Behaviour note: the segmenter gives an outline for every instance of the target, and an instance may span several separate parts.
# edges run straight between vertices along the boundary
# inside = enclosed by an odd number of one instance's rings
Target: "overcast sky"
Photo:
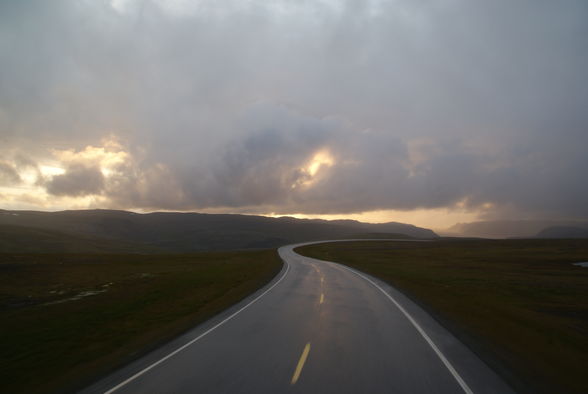
[[[588,1],[511,0],[283,1],[160,1],[0,0],[0,207],[18,209],[115,208],[145,211],[162,210],[229,212],[363,218],[372,221],[398,220],[439,227],[467,219],[514,218],[588,219]]]

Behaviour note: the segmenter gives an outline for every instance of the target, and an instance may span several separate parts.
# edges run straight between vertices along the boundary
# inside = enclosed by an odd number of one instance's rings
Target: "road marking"
[[[319,304],[322,304],[324,301],[324,294],[321,294],[320,300]]]
[[[405,316],[412,324],[430,346],[434,351],[455,379],[466,394],[474,394],[470,388],[453,366],[431,339],[412,316],[389,294],[377,284],[367,277],[356,271],[341,264],[335,263],[341,267],[357,275],[367,281],[382,292]]]
[[[303,367],[310,351],[310,346],[311,348],[310,342],[306,344],[299,360],[291,381],[291,385],[295,385],[298,380],[300,376]]]
[[[276,286],[285,278],[289,271],[290,265],[284,260],[286,265],[286,269],[282,277],[269,288],[250,302],[214,326],[174,351],[138,372],[116,386],[103,393],[106,394],[110,394],[121,388],[144,374],[155,367],[182,351],[214,330],[222,325],[253,304],[270,291]]]

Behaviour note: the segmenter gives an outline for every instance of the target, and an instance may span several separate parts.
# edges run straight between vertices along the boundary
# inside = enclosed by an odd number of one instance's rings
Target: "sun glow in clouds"
[[[72,149],[68,150],[54,150],[53,154],[60,162],[69,164],[74,163],[89,165],[97,165],[105,177],[115,172],[117,168],[125,163],[129,158],[129,153],[124,151],[123,147],[114,135],[110,135],[102,140],[102,146],[86,146],[82,151],[76,151]],[[59,175],[59,173],[54,173],[51,175]]]
[[[331,154],[328,149],[324,149],[317,151],[306,166],[300,169],[300,175],[296,182],[292,184],[291,188],[294,189],[300,187],[307,187],[311,186],[319,180],[322,170],[332,167],[335,163],[335,159]]]
[[[65,173],[65,171],[63,168],[47,165],[40,165],[39,168],[40,171],[43,176],[52,177],[52,176],[61,175]]]
[[[334,164],[334,160],[332,156],[328,150],[322,150],[314,155],[310,164],[306,169],[308,173],[312,178],[316,175],[322,166],[330,167]]]
[[[66,209],[87,208],[102,204],[105,200],[101,190],[91,191],[80,195],[54,194],[47,187],[58,178],[68,176],[73,168],[95,168],[103,175],[105,184],[112,177],[121,173],[122,169],[132,161],[131,155],[119,141],[113,134],[103,138],[97,146],[89,145],[79,150],[74,149],[50,150],[53,158],[19,169],[18,174],[21,182],[0,187],[0,201],[6,209],[33,209],[37,208]]]

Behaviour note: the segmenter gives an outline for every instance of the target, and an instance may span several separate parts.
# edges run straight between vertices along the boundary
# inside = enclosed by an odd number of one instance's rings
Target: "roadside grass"
[[[588,363],[588,268],[575,267],[570,263],[588,261],[588,240],[456,240],[429,242],[359,242],[320,244],[298,248],[297,252],[310,257],[342,263],[385,280],[420,304],[471,348],[520,392],[547,393],[588,393],[587,367]]]
[[[2,340],[0,363],[0,392],[13,393],[38,393],[71,392],[82,388],[93,380],[141,355],[234,304],[271,280],[281,269],[282,263],[274,250],[202,253],[179,255],[18,254],[0,254],[0,336]]]

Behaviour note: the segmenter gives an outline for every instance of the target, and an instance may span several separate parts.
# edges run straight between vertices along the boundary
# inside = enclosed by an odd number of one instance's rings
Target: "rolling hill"
[[[150,245],[95,237],[74,235],[46,229],[0,224],[0,252],[5,253],[122,253],[152,253],[163,252],[158,248]]]
[[[207,250],[231,250],[276,247],[284,244],[316,240],[373,236],[377,237],[396,236],[400,237],[431,238],[438,237],[433,231],[402,223],[369,224],[350,220],[327,221],[323,220],[297,219],[289,217],[275,218],[245,215],[160,212],[144,214],[112,210],[84,210],[53,212],[0,210],[0,224],[2,228],[4,241],[0,243],[0,251],[12,251],[28,244],[36,251],[61,251],[66,245],[75,244],[80,252],[99,250],[111,252],[125,251],[148,252],[187,252]]]

